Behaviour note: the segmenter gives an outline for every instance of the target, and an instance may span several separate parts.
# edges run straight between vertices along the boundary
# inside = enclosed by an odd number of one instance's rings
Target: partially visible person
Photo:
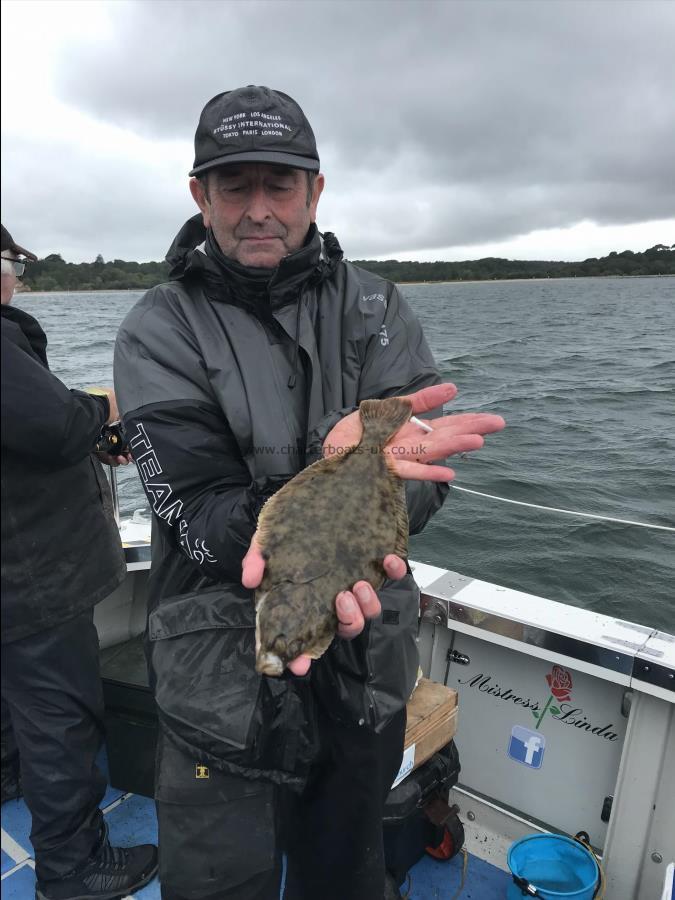
[[[11,721],[9,709],[3,697],[1,706],[0,783],[2,804],[21,795],[19,757]],[[11,302],[17,281],[17,272],[20,268],[22,275],[24,263],[19,260],[19,255],[34,262],[38,257],[14,243],[6,229],[2,225],[2,256],[1,285],[1,301],[3,307]]]
[[[113,591],[125,578],[126,567],[104,470],[92,452],[103,427],[119,418],[113,390],[100,397],[68,388],[50,372],[46,355],[47,339],[36,318],[11,305],[16,284],[32,254],[18,246],[2,226],[2,377],[1,400],[2,446],[2,670],[3,761],[7,750],[17,781],[19,764],[23,794],[32,816],[31,840],[35,853],[38,900],[113,899],[143,887],[157,872],[157,849],[150,844],[126,849],[111,847],[99,805],[106,790],[106,778],[95,764],[102,743],[104,704],[100,677],[98,637],[93,621],[93,606]],[[127,463],[126,456],[105,458],[112,464]]]

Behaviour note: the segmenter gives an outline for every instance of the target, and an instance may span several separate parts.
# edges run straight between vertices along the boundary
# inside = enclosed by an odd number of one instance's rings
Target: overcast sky
[[[489,255],[536,259],[578,259],[675,240],[675,3],[553,0],[446,2],[230,0],[75,0],[2,0],[2,221],[19,243],[42,255],[59,251],[66,260],[162,259],[179,225],[196,210],[187,188],[194,132],[201,108],[214,94],[252,82],[290,93],[304,108],[316,135],[327,186],[319,208],[319,228],[335,232],[350,258],[466,259]]]

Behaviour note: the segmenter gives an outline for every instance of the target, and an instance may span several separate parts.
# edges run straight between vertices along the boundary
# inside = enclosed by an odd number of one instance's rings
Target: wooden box
[[[404,759],[398,781],[430,759],[437,751],[449,743],[455,735],[457,720],[457,692],[447,686],[422,678],[407,705],[407,725],[405,739]]]

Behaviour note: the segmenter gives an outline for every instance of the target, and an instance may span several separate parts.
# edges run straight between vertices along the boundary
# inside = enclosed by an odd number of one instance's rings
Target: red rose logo
[[[541,713],[536,710],[532,710],[532,714],[537,722],[536,727],[538,730],[546,713],[550,710],[552,715],[557,716],[561,715],[561,709],[553,703],[554,699],[560,702],[565,702],[571,700],[572,680],[572,676],[567,670],[558,665],[554,665],[551,673],[545,676],[547,682],[550,690],[550,695]]]
[[[560,666],[554,665],[551,673],[545,676],[552,695],[560,702],[569,701],[571,697],[572,683],[572,678],[570,673]]]

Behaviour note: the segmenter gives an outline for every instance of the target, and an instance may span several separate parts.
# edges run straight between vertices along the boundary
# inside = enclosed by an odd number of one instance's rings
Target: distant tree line
[[[601,276],[675,275],[675,244],[670,247],[658,244],[641,253],[628,250],[621,252],[612,251],[608,256],[600,258],[589,258],[581,262],[525,261],[493,257],[457,262],[418,262],[390,260],[380,262],[367,260],[353,260],[355,264],[395,282],[417,282],[454,281]]]
[[[94,262],[77,264],[65,262],[60,254],[51,254],[46,257],[27,265],[22,281],[25,287],[33,291],[97,291],[102,290],[113,291],[131,289],[146,289],[168,280],[169,272],[169,265],[166,261],[141,263],[117,259],[105,262],[99,253]]]
[[[383,261],[353,260],[355,264],[395,282],[420,282],[599,276],[675,275],[675,244],[669,246],[658,244],[642,252],[613,251],[607,257],[586,259],[582,262],[522,261],[494,257],[458,262],[439,261],[426,263],[392,260]],[[145,289],[168,280],[170,267],[166,261],[141,263],[116,259],[106,263],[100,254],[93,263],[66,263],[59,254],[51,254],[43,259],[27,265],[23,283],[26,289],[36,291],[81,291]]]

